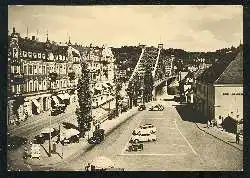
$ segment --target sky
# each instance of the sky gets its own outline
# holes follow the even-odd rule
[[[50,40],[58,42],[64,42],[68,41],[70,36],[71,42],[81,44],[86,46],[91,43],[98,46],[106,45],[112,47],[128,46],[133,45],[144,44],[148,46],[156,46],[160,43],[164,44],[164,48],[174,48],[183,49],[189,51],[212,51],[226,47],[238,46],[243,39],[243,8],[239,5],[212,5],[208,6],[200,5],[171,5],[162,6],[150,5],[130,6],[126,5],[100,6],[47,6],[43,5],[37,6],[30,6],[26,5],[22,6],[9,6],[8,11],[8,27],[11,33],[13,26],[22,37],[36,35],[41,41],[45,41],[47,31]]]

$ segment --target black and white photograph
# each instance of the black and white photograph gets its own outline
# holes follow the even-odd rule
[[[238,5],[79,5],[8,5],[8,78],[7,121],[7,171],[243,171],[243,89],[243,6]]]

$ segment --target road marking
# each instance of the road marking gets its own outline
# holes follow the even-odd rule
[[[166,154],[154,154],[156,153],[149,154],[151,153],[147,154],[139,154],[133,153],[135,154],[131,153],[133,154],[125,153],[119,154],[121,156],[179,156],[188,155],[185,153],[174,153],[170,154],[172,153]]]
[[[175,119],[175,124],[176,128],[182,136],[191,149],[192,150],[194,154],[198,156],[197,152],[194,150],[192,146],[181,132],[178,127]]]
[[[165,120],[165,118],[147,118],[147,120]]]

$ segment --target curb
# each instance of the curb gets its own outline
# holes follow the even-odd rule
[[[82,146],[85,148],[80,149],[83,151],[77,151],[73,153],[63,160],[59,161],[55,163],[47,164],[35,164],[29,163],[26,159],[25,163],[30,165],[43,167],[56,166],[57,166],[70,161],[75,159],[76,158],[80,156],[87,151],[94,147],[96,145],[88,144],[86,141],[86,145]],[[122,121],[117,123],[115,126],[107,130],[106,135],[106,136],[110,134],[116,129],[123,123],[125,122],[132,117],[138,113],[136,109],[134,112],[131,110],[130,109],[131,114],[130,112],[129,115],[124,118],[119,118],[119,117],[115,119],[122,119]],[[132,108],[135,109],[137,108]]]
[[[218,139],[219,140],[235,148],[241,151],[243,151],[243,150],[237,147],[232,144],[231,144],[228,142],[214,135],[199,127],[197,123],[194,124],[202,131],[209,135],[213,136],[213,137]]]

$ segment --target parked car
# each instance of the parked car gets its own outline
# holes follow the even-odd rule
[[[42,130],[40,134],[35,136],[33,142],[36,144],[43,144],[45,141],[50,139],[50,129],[48,128],[46,128]],[[59,130],[54,128],[51,128],[51,139],[54,138],[54,137],[59,135]]]
[[[132,134],[134,135],[138,134],[147,133],[151,134],[149,133],[155,133],[157,131],[156,127],[155,127],[151,124],[145,124],[143,125],[138,128],[134,129]]]
[[[52,108],[51,113],[52,116],[55,116],[65,112],[66,108],[66,105],[64,104],[60,104],[62,105],[59,105],[55,107]]]
[[[102,129],[97,129],[99,130],[95,130],[93,133],[93,136],[87,141],[91,144],[97,144],[101,143],[104,139],[105,137],[104,130]]]
[[[75,143],[79,143],[79,135],[74,135],[66,139],[62,140],[62,144],[66,144]]]
[[[146,110],[146,106],[145,105],[141,105],[138,107],[138,111],[141,111]]]
[[[147,142],[152,141],[156,141],[157,139],[155,134],[152,134],[144,133],[142,134],[137,134],[132,136],[130,140],[130,143]]]
[[[149,111],[160,111],[164,110],[164,107],[162,105],[158,104],[157,105],[151,106],[149,109]]]
[[[131,152],[132,151],[142,151],[143,149],[143,144],[142,143],[138,144],[140,143],[131,143],[133,144],[129,145],[127,151]]]

